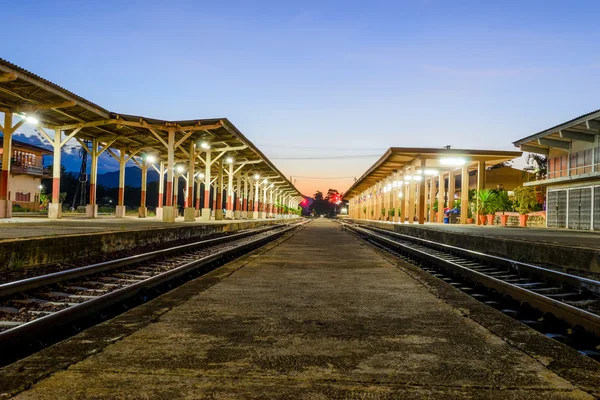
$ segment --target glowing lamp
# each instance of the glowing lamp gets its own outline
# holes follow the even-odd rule
[[[461,166],[465,164],[466,162],[467,161],[463,158],[457,157],[444,157],[439,160],[441,165],[452,166]]]
[[[155,162],[156,160],[156,158],[155,157],[151,155],[147,155],[146,157],[146,161],[151,164]]]

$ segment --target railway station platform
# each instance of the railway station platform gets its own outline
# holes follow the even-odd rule
[[[293,219],[283,218],[183,222],[183,218],[168,225],[156,218],[148,218],[126,217],[122,218],[104,217],[89,219],[82,217],[73,217],[56,220],[32,217],[17,217],[10,219],[0,220],[0,282],[4,271],[9,270],[18,274],[14,277],[19,279],[19,269],[69,263],[83,259],[89,262],[111,256],[118,252],[154,250],[170,243],[197,240],[212,235],[289,221]]]
[[[346,219],[350,222],[367,225],[400,233],[498,256],[549,267],[561,271],[595,279],[600,279],[600,232],[545,228],[533,228],[467,225],[461,224],[399,224],[376,221]]]
[[[600,364],[538,333],[418,269],[368,245],[329,220],[316,220],[295,232],[122,315],[0,370],[0,394],[10,395],[22,389],[17,399],[210,398],[267,398],[472,399],[590,399],[600,394]]]

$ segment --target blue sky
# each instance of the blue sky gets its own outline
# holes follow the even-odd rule
[[[599,107],[600,57],[596,51],[600,30],[596,21],[600,6],[598,2],[518,1],[392,1],[252,1],[208,2],[198,1],[42,2],[24,1],[3,11],[3,30],[14,34],[0,46],[0,56],[113,111],[166,119],[227,117],[289,177],[358,177],[390,146],[439,147],[449,144],[456,148],[514,149],[511,142]],[[296,184],[306,195],[333,187],[343,192],[353,180],[296,178]],[[325,158],[313,160],[289,160],[293,157]],[[106,159],[106,169],[114,165]]]

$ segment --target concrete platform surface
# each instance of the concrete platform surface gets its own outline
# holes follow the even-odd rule
[[[82,361],[41,381],[19,395],[18,399],[202,399],[257,398],[314,399],[337,398],[374,399],[589,399],[594,398],[547,367],[552,358],[531,355],[495,334],[437,296],[424,284],[415,279],[403,268],[398,268],[379,253],[330,221],[317,220],[260,256],[249,256],[249,262],[226,278],[196,291],[187,301],[168,308],[152,323],[95,352],[89,352]],[[203,278],[199,278],[141,307],[157,304],[199,284]],[[551,342],[559,355],[564,347],[532,331],[537,339]]]
[[[183,217],[177,217],[175,223],[166,223],[156,218],[140,218],[132,216],[117,218],[113,216],[101,217],[91,219],[84,216],[70,216],[59,220],[42,217],[17,217],[9,219],[0,219],[0,240],[24,238],[70,235],[122,231],[130,231],[183,226],[221,224],[244,221],[262,221],[267,219],[202,221],[198,217],[196,222],[183,222]]]
[[[513,227],[491,226],[480,226],[472,224],[465,225],[457,224],[449,224],[427,223],[422,225],[416,224],[389,224],[394,225],[410,226],[420,229],[428,229],[472,235],[482,235],[501,238],[523,240],[534,243],[553,243],[568,246],[595,249],[600,249],[600,232],[594,231],[589,231],[535,227]]]

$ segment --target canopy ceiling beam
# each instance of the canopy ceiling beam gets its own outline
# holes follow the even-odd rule
[[[596,138],[596,134],[590,134],[567,130],[560,130],[559,133],[560,137],[569,139],[582,141],[591,143],[595,143]]]
[[[594,120],[589,120],[587,121],[586,122],[586,128],[590,130],[600,130],[600,121]]]
[[[569,150],[570,146],[570,143],[568,142],[550,139],[545,138],[541,138],[537,140],[539,144],[545,146],[554,147],[562,149]]]
[[[39,111],[43,110],[65,108],[72,107],[77,104],[73,101],[64,101],[56,103],[36,104],[22,105],[16,107],[11,111],[21,113],[30,113]]]
[[[170,126],[169,123],[163,124],[150,124],[144,121],[142,122],[128,121],[116,118],[118,119],[105,119],[81,123],[53,126],[48,126],[49,128],[65,130],[75,129],[77,128],[96,127],[106,125],[117,125],[159,130],[167,130],[177,126]],[[220,122],[219,123],[208,125],[196,125],[192,126],[178,127],[179,130],[187,131],[206,130],[216,129],[222,126]]]

